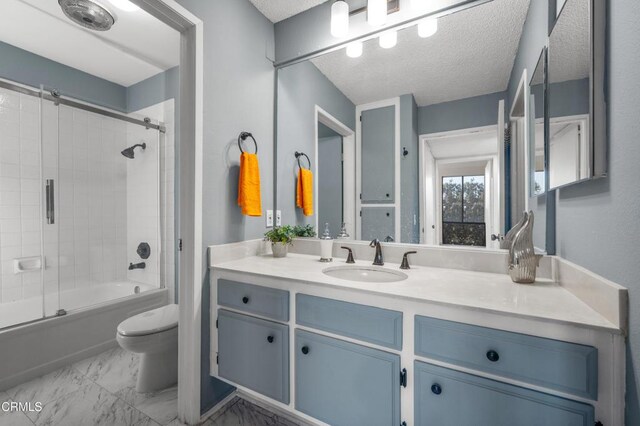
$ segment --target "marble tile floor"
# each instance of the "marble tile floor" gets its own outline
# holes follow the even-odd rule
[[[146,394],[138,394],[135,390],[135,382],[138,369],[138,355],[116,348],[105,352],[17,386],[0,393],[0,403],[11,401],[26,403],[41,402],[41,411],[13,412],[0,411],[0,426],[137,426],[180,426],[177,417],[177,387]],[[204,426],[299,426],[301,425],[240,398],[236,397],[203,422]]]

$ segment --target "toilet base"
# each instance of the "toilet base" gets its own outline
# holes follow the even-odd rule
[[[136,387],[137,393],[145,393],[163,390],[176,384],[178,380],[178,347],[173,347],[169,350],[150,353],[140,353],[139,368]]]

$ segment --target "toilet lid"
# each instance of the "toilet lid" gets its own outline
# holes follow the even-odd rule
[[[120,335],[127,336],[138,336],[147,335],[164,331],[178,326],[178,321],[179,311],[177,303],[165,306],[142,313],[129,318],[119,324],[117,331]]]

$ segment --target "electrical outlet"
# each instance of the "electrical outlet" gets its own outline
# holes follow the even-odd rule
[[[282,225],[281,220],[281,210],[277,210],[276,213],[276,226],[280,226]]]
[[[273,210],[267,210],[266,219],[266,227],[273,227]]]

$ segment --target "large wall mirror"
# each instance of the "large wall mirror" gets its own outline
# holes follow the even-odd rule
[[[551,189],[606,175],[606,112],[604,92],[604,50],[605,28],[605,2],[600,0],[566,0],[557,4],[558,15],[549,38],[548,94],[549,98],[549,185]]]
[[[513,205],[514,217],[519,217],[526,206],[513,204],[512,193],[524,200],[528,200],[528,166],[524,160],[514,161],[505,145],[505,127],[510,111],[508,87],[512,78],[520,83],[522,75],[511,76],[530,0],[495,0],[439,18],[436,25],[418,30],[415,25],[278,69],[277,91],[277,209],[282,210],[282,224],[312,225],[322,231],[326,222],[333,236],[337,235],[343,222],[351,238],[402,243],[467,246],[498,249],[499,245],[491,235],[504,234],[512,220],[508,207]],[[309,167],[314,175],[314,212],[296,207],[297,176],[299,167]],[[528,148],[527,135],[511,135],[511,144],[523,158]],[[523,80],[522,99],[529,100],[528,79]],[[529,118],[521,110],[523,124]]]

